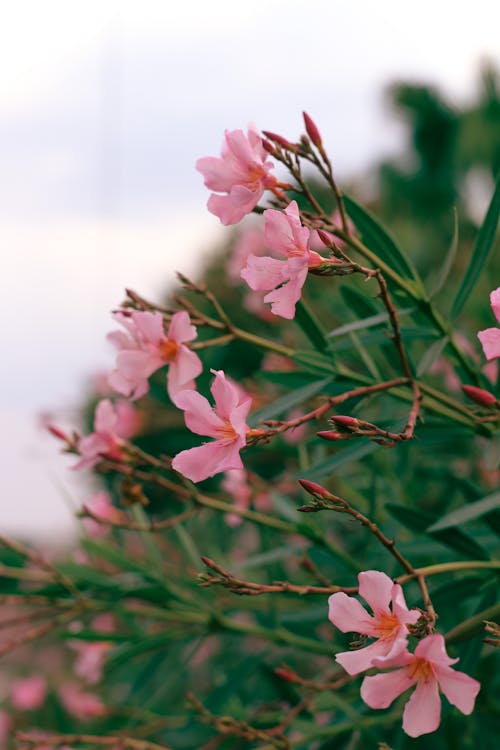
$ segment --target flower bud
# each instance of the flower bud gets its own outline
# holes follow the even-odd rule
[[[277,677],[288,682],[294,683],[298,682],[297,676],[286,668],[274,668],[274,672]]]
[[[322,486],[315,482],[303,479],[298,479],[299,483],[303,488],[307,492],[312,495],[326,499],[330,496],[330,493]]]
[[[265,136],[271,141],[278,144],[284,149],[288,151],[294,151],[296,150],[295,146],[283,137],[270,131],[262,131]]]
[[[321,136],[317,127],[314,122],[306,112],[303,112],[303,115],[306,131],[313,144],[318,148],[322,148],[322,141]]]
[[[482,406],[491,407],[497,404],[497,400],[494,395],[484,389],[469,385],[461,385],[462,390],[467,397],[474,402]]]
[[[337,431],[320,431],[316,433],[318,437],[330,441],[335,441],[344,439],[345,435]]]
[[[329,421],[340,428],[349,431],[353,431],[358,429],[360,425],[359,420],[350,416],[334,415]]]
[[[267,152],[272,155],[275,155],[276,151],[275,147],[270,141],[263,139],[262,140],[262,145],[266,152]]]

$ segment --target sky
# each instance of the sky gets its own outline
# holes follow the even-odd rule
[[[244,128],[250,122],[294,139],[301,130],[301,110],[306,109],[320,126],[339,178],[363,171],[378,158],[402,149],[402,129],[385,107],[384,88],[396,79],[431,82],[441,87],[453,102],[464,103],[472,94],[480,60],[488,58],[500,64],[498,37],[500,6],[490,0],[476,0],[472,9],[447,0],[411,4],[394,0],[264,0],[247,3],[222,0],[140,1],[19,0],[3,7],[0,36],[0,234],[3,315],[0,333],[4,364],[0,377],[0,531],[33,535],[71,534],[72,524],[68,504],[78,505],[89,497],[87,488],[36,425],[39,413],[62,410],[74,412],[92,373],[111,366],[113,357],[104,337],[110,326],[109,311],[118,305],[127,285],[155,298],[164,293],[176,270],[196,274],[205,254],[225,232],[205,208],[207,193],[193,164],[199,156],[218,154],[224,129]]]

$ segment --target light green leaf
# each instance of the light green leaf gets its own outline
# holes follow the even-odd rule
[[[326,334],[328,338],[332,338],[345,335],[355,331],[377,326],[385,322],[390,318],[387,312],[381,312],[381,313],[364,318],[338,327]],[[417,309],[414,307],[397,310],[399,319],[406,315],[413,313]]]
[[[420,361],[419,365],[418,365],[416,374],[419,377],[426,373],[432,366],[441,354],[450,339],[446,336],[445,336],[432,344]]]
[[[500,178],[499,178],[490,204],[484,221],[478,233],[469,264],[464,275],[463,281],[457,294],[452,308],[451,315],[453,319],[457,317],[461,311],[474,287],[484,266],[487,262],[493,247],[500,215]]]
[[[478,519],[484,515],[494,511],[500,510],[500,492],[496,492],[480,500],[465,505],[445,515],[438,521],[428,528],[428,532],[432,532],[460,525],[469,521]]]

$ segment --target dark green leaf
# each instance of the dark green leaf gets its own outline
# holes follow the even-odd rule
[[[405,278],[409,279],[418,280],[418,277],[414,268],[399,249],[393,239],[377,220],[367,211],[348,196],[344,196],[344,201],[348,212],[356,228],[360,233],[366,245],[388,265]]]
[[[429,513],[400,505],[389,503],[385,507],[390,514],[405,526],[415,532],[425,533],[463,555],[474,559],[485,560],[489,559],[487,552],[473,539],[463,532],[457,529],[450,529],[443,531],[431,532],[429,528],[435,519],[433,515]]]
[[[318,320],[313,312],[306,304],[304,300],[299,300],[296,306],[296,313],[294,319],[303,331],[315,349],[321,352],[328,350],[329,343]]]
[[[314,374],[334,374],[335,372],[334,366],[330,358],[321,353],[312,350],[302,351],[299,350],[294,353],[293,360]]]
[[[342,450],[313,466],[306,471],[300,471],[300,478],[316,480],[331,474],[342,466],[347,465],[364,457],[375,451],[380,445],[373,443],[357,442],[355,441]]]
[[[500,212],[500,178],[499,178],[490,204],[484,221],[478,233],[469,264],[465,272],[463,280],[455,299],[451,313],[451,318],[456,318],[461,311],[476,283],[483,268],[487,262],[490,254],[492,250],[496,234]]]

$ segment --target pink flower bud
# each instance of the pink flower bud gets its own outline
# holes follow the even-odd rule
[[[322,486],[315,482],[303,479],[298,479],[299,483],[303,488],[307,492],[312,495],[327,499],[330,497],[330,493]]]
[[[262,141],[262,145],[264,150],[271,155],[275,155],[276,151],[275,146],[270,141],[263,139]]]
[[[270,140],[278,144],[283,148],[287,150],[295,151],[295,146],[288,141],[288,140],[281,136],[270,131],[262,131],[265,136]]]
[[[55,437],[65,442],[71,442],[69,436],[60,428],[55,425],[47,424],[46,427],[49,432]]]
[[[484,389],[469,385],[461,385],[462,390],[467,397],[474,402],[482,406],[491,407],[497,403],[497,400],[494,395]]]
[[[360,424],[358,419],[348,416],[339,415],[331,417],[330,422],[332,422],[337,426],[345,429],[349,431],[357,430]]]
[[[318,148],[322,148],[322,139],[318,129],[314,122],[306,112],[303,112],[303,115],[306,131],[313,144]]]
[[[337,431],[320,431],[316,433],[318,437],[330,441],[335,441],[344,439],[345,437],[343,434]]]
[[[274,671],[275,675],[281,679],[288,682],[294,683],[298,682],[296,675],[285,668],[275,668]]]

